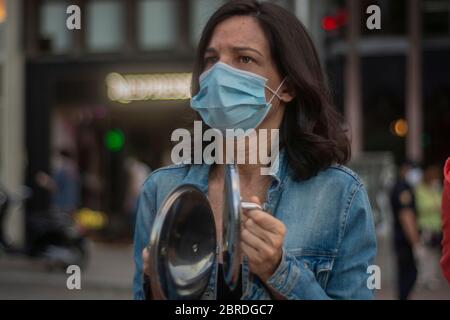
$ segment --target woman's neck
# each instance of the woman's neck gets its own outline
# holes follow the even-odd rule
[[[261,175],[261,169],[262,165],[258,164],[240,164],[242,165],[237,165],[240,178],[240,180],[245,182],[247,183],[251,183],[259,180]]]

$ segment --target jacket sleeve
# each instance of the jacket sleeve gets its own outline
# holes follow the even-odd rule
[[[313,271],[309,269],[307,263],[303,263],[285,251],[279,266],[267,283],[271,287],[288,299],[309,299],[313,300],[328,299],[373,299],[373,291],[368,288],[368,268],[372,263],[376,253],[376,237],[372,213],[365,189],[360,185],[353,194],[347,206],[347,211],[345,217],[345,222],[340,246],[327,282],[325,289],[320,286]]]
[[[148,244],[151,228],[155,217],[156,195],[156,190],[155,185],[149,178],[141,189],[138,204],[138,209],[135,228],[134,241],[134,253],[135,271],[133,283],[133,294],[135,300],[143,300],[147,297],[144,292],[142,252]]]
[[[444,172],[444,189],[442,201],[442,218],[443,226],[442,253],[442,257],[440,263],[443,274],[450,284],[450,157],[445,165]]]

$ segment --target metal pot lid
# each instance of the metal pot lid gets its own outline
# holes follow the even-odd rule
[[[224,182],[224,192],[222,226],[222,249],[223,271],[225,282],[231,290],[234,290],[238,284],[241,261],[240,237],[241,219],[242,209],[251,210],[257,209],[262,210],[262,207],[258,204],[250,202],[245,202],[241,201],[239,176],[237,168],[234,164],[225,165]]]
[[[231,164],[225,166],[224,179],[224,198],[223,203],[222,232],[222,249],[223,271],[225,282],[231,290],[235,289],[238,283],[239,277],[241,252],[240,247],[240,229],[241,217],[240,188],[239,177],[236,166]]]
[[[215,264],[216,238],[214,215],[207,197],[194,185],[186,184],[175,188],[167,197],[159,209],[152,228],[150,238],[150,276],[152,292],[155,297],[173,300],[198,299],[202,296],[208,285],[211,273]]]

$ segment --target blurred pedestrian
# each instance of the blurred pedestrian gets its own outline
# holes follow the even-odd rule
[[[443,235],[442,244],[442,249],[441,268],[444,275],[450,285],[450,159],[449,157],[444,168],[444,190],[442,198],[442,222],[443,226],[442,231]]]
[[[420,285],[431,289],[437,287],[440,281],[439,260],[441,250],[440,245],[442,236],[441,231],[441,211],[442,187],[439,166],[432,165],[425,168],[422,181],[416,187],[415,194],[418,216],[418,223],[421,236],[421,240],[424,245],[426,258],[420,266]]]
[[[36,174],[36,180],[39,185],[52,193],[52,206],[57,210],[72,214],[79,207],[80,193],[80,188],[78,167],[74,158],[71,152],[65,149],[59,149],[54,152],[52,159],[52,171],[51,175],[41,171]]]
[[[134,157],[130,156],[125,161],[125,169],[127,173],[127,187],[125,197],[124,210],[129,216],[131,220],[131,229],[134,233],[134,230],[137,212],[137,204],[140,190],[146,179],[150,175],[151,171],[150,167],[143,162]]]
[[[398,298],[401,300],[407,300],[413,289],[417,279],[417,266],[416,262],[423,254],[423,247],[420,242],[420,237],[417,225],[415,197],[413,186],[417,181],[419,175],[411,162],[404,162],[399,168],[398,176],[395,184],[391,192],[390,198],[394,221],[394,247],[396,256],[397,268]]]

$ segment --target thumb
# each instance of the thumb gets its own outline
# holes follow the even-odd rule
[[[259,205],[263,205],[262,204],[258,196],[252,196],[250,199],[250,201]]]
[[[262,206],[260,199],[256,196],[252,196],[251,198],[250,196],[250,202],[257,204],[261,206]],[[242,217],[243,222],[245,223],[249,217],[249,211],[251,210],[243,210],[244,215]]]

